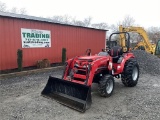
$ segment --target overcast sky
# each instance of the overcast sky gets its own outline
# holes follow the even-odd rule
[[[160,0],[0,0],[1,2],[6,3],[8,9],[15,7],[19,8],[17,9],[24,8],[27,10],[27,14],[30,15],[37,16],[50,17],[56,15],[68,15],[76,18],[77,19],[82,20],[87,17],[90,16],[92,17],[92,23],[100,22],[104,22],[109,24],[115,24],[119,21],[120,21],[127,15],[129,15],[135,19],[136,24],[138,24],[143,27],[149,27],[153,26],[160,27]]]

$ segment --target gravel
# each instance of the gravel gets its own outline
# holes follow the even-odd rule
[[[40,94],[47,82],[48,77],[51,75],[60,78],[63,70],[62,69],[52,70],[49,72],[39,73],[25,76],[21,77],[17,77],[2,79],[0,81],[0,120],[60,120],[72,120],[70,119],[79,120],[85,120],[83,119],[92,120],[98,120],[96,119],[105,120],[160,120],[160,76],[158,72],[160,67],[160,61],[156,57],[142,51],[133,51],[139,63],[141,72],[140,76],[139,81],[136,87],[130,87],[132,88],[124,87],[119,79],[115,79],[115,88],[114,92],[112,96],[108,98],[104,98],[100,97],[97,91],[97,84],[92,84],[92,103],[91,108],[84,113],[79,112],[62,105],[58,103],[53,100],[42,97]]]
[[[160,75],[160,58],[159,58],[156,56],[148,53],[142,50],[136,50],[132,52],[135,54],[135,55],[139,64],[141,73],[143,74],[144,73],[155,75]]]

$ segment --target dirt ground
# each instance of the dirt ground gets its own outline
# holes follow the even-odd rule
[[[62,105],[53,100],[45,98],[41,96],[41,92],[45,86],[47,82],[49,75],[57,77],[61,77],[62,71],[61,69],[57,70],[53,70],[49,72],[36,74],[28,75],[21,77],[17,77],[5,79],[0,79],[0,120],[73,120],[98,120],[96,119],[103,120],[160,120],[160,76],[153,76],[149,74],[140,74],[139,82],[136,87],[128,88],[129,87],[124,87],[120,80],[116,80],[114,93],[111,97],[107,98],[100,97],[97,91],[97,85],[93,83],[92,90],[92,102],[91,108],[84,113],[79,112]]]

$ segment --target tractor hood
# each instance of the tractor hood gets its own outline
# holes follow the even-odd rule
[[[83,56],[78,58],[78,60],[86,60],[84,61],[88,60],[86,61],[91,62],[95,60],[99,59],[103,57],[107,57],[105,56],[100,56],[96,55],[94,56]]]

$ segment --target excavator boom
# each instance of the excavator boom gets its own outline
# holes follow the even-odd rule
[[[142,35],[143,41],[139,42],[135,47],[134,49],[138,49],[136,48],[143,46],[146,52],[148,52],[152,54],[155,54],[155,51],[156,45],[151,43],[150,42],[149,38],[145,30],[141,27],[132,27],[134,26],[127,27],[123,27],[121,24],[119,27],[119,31],[122,32],[133,32],[138,33],[141,37]],[[120,36],[120,45],[123,46],[121,47],[126,46],[125,40],[125,36],[126,35],[122,34]]]

